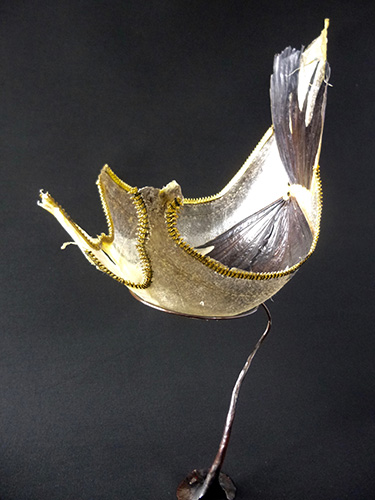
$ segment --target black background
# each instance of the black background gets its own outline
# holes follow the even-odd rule
[[[328,52],[332,70],[321,161],[324,201],[321,237],[315,254],[292,281],[269,302],[274,322],[273,332],[257,356],[242,390],[230,448],[224,468],[238,485],[238,499],[375,499],[374,341],[372,315],[374,284],[374,148],[375,12],[372,1],[300,2],[203,1],[1,1],[0,5],[1,236],[1,341],[0,500],[92,500],[173,500],[178,482],[194,468],[208,466],[216,453],[232,387],[242,364],[266,324],[262,311],[243,320],[215,322],[195,321],[164,314],[141,305],[122,286],[90,267],[75,246],[60,252],[60,245],[69,238],[53,218],[35,205],[40,187],[49,190],[79,224],[94,235],[106,229],[94,180],[105,162],[128,184],[161,186],[176,178],[187,197],[206,195],[219,191],[237,170],[270,125],[269,80],[274,54],[289,46],[307,45],[319,34],[325,17],[331,17]]]

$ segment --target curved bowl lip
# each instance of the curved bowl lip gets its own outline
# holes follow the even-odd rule
[[[186,313],[170,310],[149,302],[135,294],[130,288],[129,290],[130,294],[141,303],[159,311],[167,313],[192,319],[203,320],[221,320],[240,319],[255,313],[258,310],[259,306],[257,306],[249,310],[239,314],[235,315],[212,316],[198,315],[194,315]]]

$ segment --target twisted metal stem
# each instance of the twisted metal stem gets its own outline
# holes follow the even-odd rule
[[[265,339],[271,328],[272,320],[270,312],[268,308],[265,304],[261,304],[266,313],[268,321],[265,329],[255,346],[253,350],[248,357],[238,377],[232,392],[231,399],[222,438],[216,456],[203,484],[197,491],[196,500],[202,499],[204,496],[218,479],[220,472],[227,450],[231,433],[235,415],[237,402],[241,386],[255,355]]]

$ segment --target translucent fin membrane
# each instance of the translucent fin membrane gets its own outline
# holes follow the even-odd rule
[[[288,47],[281,54],[276,56],[274,62],[274,71],[271,77],[271,87],[270,91],[272,116],[276,140],[281,159],[290,179],[290,184],[298,184],[310,190],[314,169],[317,165],[322,133],[326,103],[326,92],[330,71],[329,65],[314,52],[310,53],[311,49],[315,47],[315,41],[305,52]]]
[[[213,246],[213,250],[206,254],[229,267],[235,267],[246,271],[257,272],[274,272],[280,270],[285,270],[301,261],[309,252],[313,239],[311,231],[304,215],[295,198],[290,197],[286,199],[281,198],[262,210],[248,217],[218,237],[207,243],[207,247]]]

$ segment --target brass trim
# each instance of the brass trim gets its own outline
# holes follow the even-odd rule
[[[104,165],[102,172],[105,171],[116,184],[130,194],[137,213],[137,239],[136,248],[140,257],[142,272],[144,279],[140,284],[123,279],[107,269],[90,251],[86,252],[87,257],[92,261],[96,267],[121,283],[128,287],[139,289],[146,289],[151,285],[152,277],[152,268],[151,263],[146,251],[145,246],[149,231],[148,216],[144,201],[137,187],[132,187],[120,179],[111,169],[108,165]],[[103,233],[99,236],[100,242],[104,240],[109,243],[112,243],[114,238],[114,229],[113,220],[105,198],[105,190],[101,182],[99,177],[97,181],[98,188],[102,205],[108,225],[109,235]]]
[[[184,198],[184,204],[201,204],[210,202],[220,198],[224,195],[237,180],[241,178],[243,174],[248,168],[252,164],[253,158],[257,157],[259,152],[263,148],[265,143],[272,137],[273,133],[273,126],[271,126],[266,132],[256,146],[243,165],[226,185],[216,194],[203,197],[193,198]]]
[[[115,183],[131,195],[131,200],[135,207],[137,216],[137,235],[136,248],[139,256],[143,280],[139,283],[129,281],[117,275],[108,269],[92,251],[81,247],[81,249],[90,262],[94,265],[101,271],[128,287],[139,289],[145,289],[150,286],[152,279],[152,269],[150,260],[147,254],[145,246],[149,232],[149,228],[147,210],[142,197],[137,187],[130,186],[117,177],[109,167],[105,165],[102,171],[106,172]],[[101,182],[99,176],[97,183],[102,206],[108,227],[108,234],[103,233],[95,238],[93,238],[77,224],[75,223],[69,215],[52,197],[49,193],[41,191],[39,205],[49,211],[53,214],[53,209],[57,209],[63,217],[73,228],[76,232],[92,250],[99,251],[105,251],[102,243],[110,245],[114,239],[114,226],[111,214],[105,198],[105,189]]]
[[[274,272],[267,272],[261,273],[246,271],[234,268],[230,268],[222,264],[218,261],[208,256],[201,254],[193,247],[183,239],[177,227],[177,222],[180,211],[184,204],[184,200],[179,198],[174,200],[168,205],[165,216],[168,233],[175,243],[187,253],[200,262],[219,274],[225,276],[232,278],[252,280],[267,280],[284,277],[292,274],[304,264],[315,250],[320,232],[320,223],[322,211],[322,187],[320,178],[319,165],[315,170],[318,193],[318,210],[316,228],[315,226],[313,241],[309,252],[305,258],[287,270]]]

